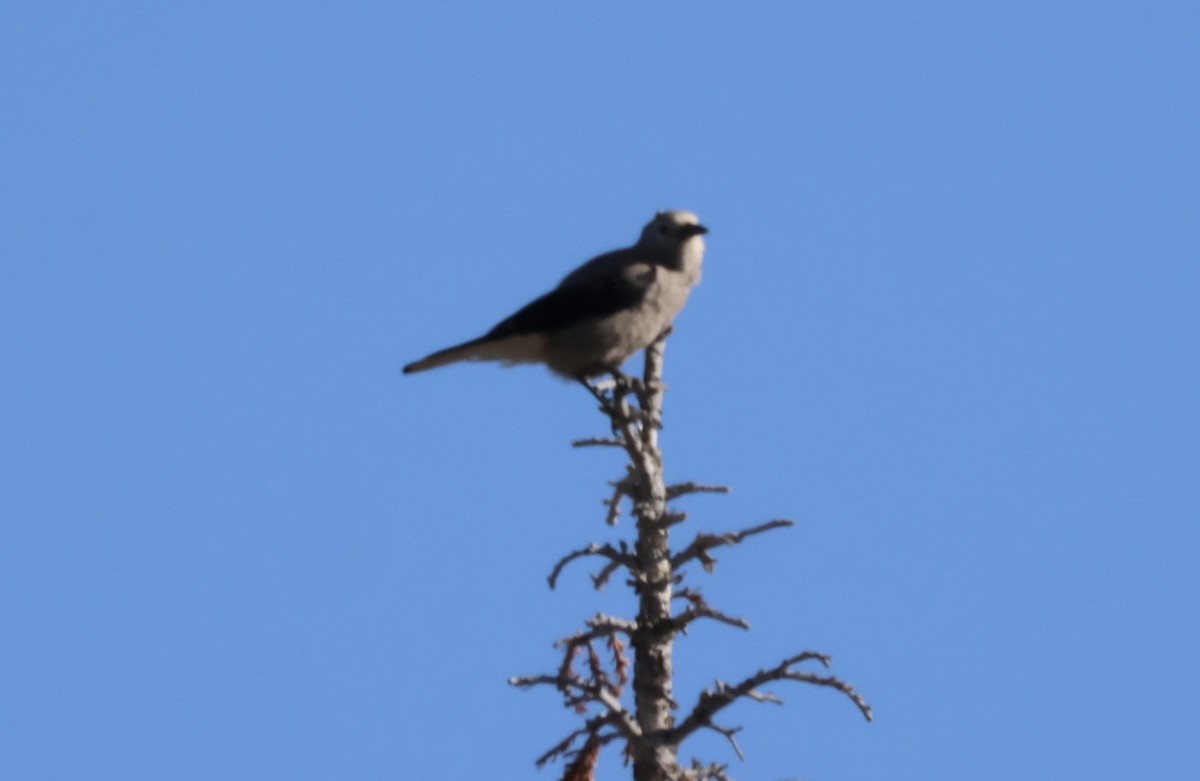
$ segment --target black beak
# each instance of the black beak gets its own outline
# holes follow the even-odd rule
[[[697,224],[686,224],[681,226],[677,229],[677,233],[683,240],[698,235],[708,234],[709,230],[705,226]]]

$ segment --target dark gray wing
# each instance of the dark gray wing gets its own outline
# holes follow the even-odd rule
[[[570,277],[559,287],[535,300],[496,326],[484,336],[483,340],[501,339],[516,335],[559,331],[588,320],[598,319],[632,307],[642,300],[655,278],[655,265],[636,263],[620,269],[615,273],[594,276],[584,281],[575,281]]]

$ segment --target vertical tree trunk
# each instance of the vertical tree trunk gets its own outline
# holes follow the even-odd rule
[[[661,419],[663,390],[662,375],[664,340],[660,339],[646,350],[645,367],[639,401],[643,415],[638,477],[633,497],[637,528],[635,551],[638,564],[638,589],[639,607],[636,633],[632,640],[635,659],[633,681],[636,717],[651,749],[633,758],[634,781],[665,781],[678,776],[681,769],[675,756],[676,746],[663,743],[663,736],[674,726],[673,673],[673,646],[675,631],[672,622],[673,571],[671,567],[666,485],[658,436]]]
[[[702,764],[694,758],[685,772],[678,759],[679,746],[704,728],[725,736],[740,759],[743,755],[734,737],[740,727],[727,727],[713,720],[724,708],[741,699],[778,703],[783,701],[761,687],[772,682],[793,681],[834,689],[847,696],[870,722],[872,709],[851,685],[837,677],[801,667],[810,662],[829,668],[829,656],[809,650],[793,655],[734,684],[716,680],[677,721],[673,691],[673,645],[678,633],[696,620],[705,619],[748,630],[746,620],[723,613],[708,604],[697,590],[681,585],[684,567],[694,561],[710,573],[716,562],[712,549],[739,545],[749,537],[794,525],[784,518],[723,534],[701,532],[672,555],[668,533],[685,515],[668,510],[668,500],[695,493],[728,493],[728,486],[683,482],[667,486],[658,434],[662,423],[664,334],[645,351],[645,367],[641,383],[615,372],[611,391],[584,382],[611,423],[613,437],[578,439],[576,447],[600,445],[622,448],[630,459],[624,478],[611,482],[607,522],[616,524],[624,498],[632,500],[636,539],[631,547],[624,539],[616,545],[592,543],[562,556],[547,579],[552,589],[566,564],[585,557],[597,557],[607,562],[592,579],[599,590],[615,572],[627,571],[638,600],[637,620],[599,614],[586,621],[586,627],[556,643],[564,658],[555,673],[511,678],[510,684],[521,687],[552,686],[562,695],[565,706],[585,716],[586,722],[536,760],[539,767],[554,759],[570,760],[563,781],[593,781],[598,750],[614,741],[623,741],[633,765],[633,781],[731,781],[723,763]],[[627,649],[633,649],[632,710],[622,699],[629,681]],[[611,668],[607,669],[596,646],[603,642],[612,655]],[[675,597],[682,601],[679,611],[673,611]]]

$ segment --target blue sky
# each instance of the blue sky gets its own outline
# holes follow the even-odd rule
[[[12,2],[0,9],[0,623],[0,777],[18,779],[558,778],[531,762],[575,723],[550,693],[511,691],[504,679],[553,666],[551,643],[597,611],[629,610],[620,584],[594,594],[581,568],[550,593],[543,577],[567,549],[628,532],[604,528],[600,497],[621,466],[613,453],[571,451],[568,440],[604,431],[587,395],[539,369],[470,365],[402,378],[401,364],[484,330],[593,254],[629,243],[657,208],[692,208],[712,228],[705,276],[667,349],[667,474],[734,485],[732,496],[689,498],[689,535],[791,516],[798,526],[728,553],[702,587],[713,604],[751,619],[751,633],[703,626],[677,647],[682,702],[716,678],[734,679],[807,647],[825,651],[876,707],[874,725],[832,693],[780,686],[786,708],[739,706],[744,764],[718,739],[697,740],[694,751],[744,779],[1183,778],[1196,774],[1200,571],[1200,261],[1200,10],[1188,3],[194,3]],[[610,755],[603,778],[624,777]]]

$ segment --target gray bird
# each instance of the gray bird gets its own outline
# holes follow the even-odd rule
[[[576,380],[617,370],[629,356],[651,344],[682,310],[692,287],[699,282],[705,245],[702,236],[708,232],[692,211],[660,211],[644,228],[636,245],[597,256],[566,276],[555,289],[536,299],[479,338],[436,352],[403,368],[405,375],[465,360],[493,360],[504,364],[543,363],[559,374]]]

